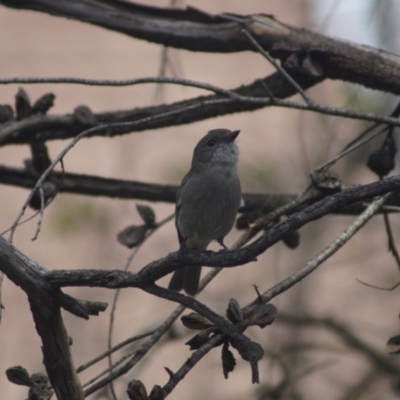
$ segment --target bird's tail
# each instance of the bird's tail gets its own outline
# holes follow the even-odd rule
[[[192,266],[188,267],[185,267],[175,271],[173,275],[169,284],[169,289],[179,291],[183,289],[188,294],[192,296],[196,295],[198,290],[201,273],[201,266]]]

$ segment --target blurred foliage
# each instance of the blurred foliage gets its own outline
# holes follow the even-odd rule
[[[82,232],[87,230],[91,231],[95,230],[97,233],[109,231],[111,224],[111,218],[106,208],[102,207],[95,199],[65,199],[59,199],[59,201],[53,212],[51,219],[52,228],[56,234],[67,236]]]
[[[255,162],[251,163],[243,161],[240,166],[240,177],[242,185],[246,190],[253,191],[264,191],[273,189],[281,187],[283,182],[282,181],[281,176],[277,173],[276,168],[272,167],[271,163],[262,162],[262,160],[256,160]]]

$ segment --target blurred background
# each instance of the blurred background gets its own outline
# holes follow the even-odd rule
[[[366,127],[364,123],[295,110],[269,107],[255,112],[226,116],[189,125],[131,134],[111,139],[95,138],[79,142],[64,158],[65,171],[162,184],[179,184],[189,167],[194,146],[207,131],[214,128],[240,129],[240,175],[244,192],[279,193],[299,193],[307,186],[310,171],[337,153]],[[125,79],[159,75],[163,47],[90,25],[34,12],[13,10],[0,6],[0,27],[1,77],[77,77],[97,79]],[[382,217],[376,217],[339,252],[305,280],[273,301],[280,312],[298,316],[309,315],[322,319],[330,318],[342,323],[377,352],[396,361],[396,357],[385,355],[385,346],[389,337],[399,333],[397,292],[378,291],[358,284],[356,278],[380,286],[392,286],[399,278],[395,262],[388,252]],[[263,330],[254,327],[248,330],[248,335],[265,347],[266,355],[261,363],[261,387],[278,384],[284,376],[282,364],[289,365],[294,374],[288,394],[303,394],[306,399],[393,399],[397,397],[390,380],[379,375],[362,355],[346,346],[338,336],[323,328],[304,328],[282,322],[277,322]],[[18,227],[13,244],[47,269],[123,269],[131,252],[116,242],[116,234],[130,224],[141,223],[133,201],[62,194],[46,209],[39,239],[32,241],[37,219]],[[178,6],[190,5],[210,13],[229,12],[241,14],[270,13],[284,23],[306,28],[344,40],[372,46],[396,53],[400,51],[400,3],[395,0],[269,0],[249,0],[245,2],[194,0],[174,3]],[[354,217],[330,216],[301,228],[300,246],[292,251],[280,242],[253,263],[224,271],[198,297],[210,307],[224,315],[230,297],[235,297],[242,306],[255,298],[253,283],[264,291],[297,270],[333,240],[353,221]],[[40,345],[25,294],[6,279],[3,285],[3,319],[0,329],[0,399],[23,399],[27,388],[8,383],[4,372],[9,366],[22,365],[30,372],[44,372]],[[46,92],[55,92],[56,100],[51,114],[71,113],[76,106],[84,103],[95,112],[129,109],[193,97],[205,93],[201,90],[169,85],[161,89],[151,85],[120,88],[102,88],[66,85],[33,85],[24,87],[33,101]],[[260,54],[249,52],[230,54],[209,54],[170,50],[170,75],[211,83],[229,89],[272,73],[273,69]],[[178,386],[171,397],[178,399],[234,399],[257,398],[257,387],[251,384],[250,367],[237,356],[238,366],[226,382],[221,371],[220,350],[213,350]],[[137,290],[122,290],[118,303],[113,344],[156,326],[170,314],[175,305]],[[192,335],[178,321],[175,333],[179,338],[165,340],[136,368],[116,383],[117,392],[123,399],[126,382],[140,378],[149,390],[155,384],[164,385],[168,379],[164,366],[176,371],[191,353],[184,344]],[[321,104],[387,114],[395,107],[392,96],[336,81],[327,81],[309,90],[310,97]],[[75,365],[79,366],[106,349],[109,315],[109,310],[86,322],[64,312],[66,328],[74,341],[72,349]],[[139,251],[132,264],[133,271],[179,248],[174,226],[171,222],[152,236]],[[345,184],[364,184],[377,179],[365,166],[368,155],[379,147],[379,138],[338,163],[335,169]],[[28,194],[28,190],[0,184],[0,233],[11,226]],[[1,164],[21,167],[30,154],[28,146],[0,147]],[[112,302],[113,290],[70,288],[65,292],[82,299]],[[13,103],[19,85],[2,85],[0,92],[0,104]],[[152,204],[159,221],[174,212],[173,204]],[[368,391],[362,391],[359,397],[344,397],[357,383],[367,381]],[[105,362],[80,374],[83,383],[106,367]],[[52,158],[60,152],[67,142],[54,141],[47,144]],[[168,7],[169,1],[146,1],[142,4]],[[225,241],[230,245],[241,234],[234,230]],[[400,225],[396,217],[391,217],[396,236]],[[166,286],[169,277],[160,282]]]

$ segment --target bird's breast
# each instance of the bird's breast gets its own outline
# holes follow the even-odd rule
[[[178,227],[182,236],[190,241],[198,243],[210,242],[226,236],[232,228],[235,221],[237,211],[240,205],[241,195],[240,182],[236,172],[230,169],[222,170],[211,173],[205,173],[192,176],[184,186],[181,191],[180,206],[177,222]]]

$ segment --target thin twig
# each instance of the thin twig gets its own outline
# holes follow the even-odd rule
[[[388,237],[388,249],[395,259],[398,268],[400,271],[400,258],[399,253],[397,249],[396,242],[394,239],[394,236],[390,221],[389,216],[387,212],[383,213],[385,227]]]
[[[400,212],[400,208],[399,206],[391,205],[386,205],[382,207],[381,211],[383,211],[393,213],[398,213]],[[369,204],[367,203],[362,203],[362,204],[367,206]]]
[[[275,61],[275,59],[269,55],[269,54],[258,42],[254,37],[247,29],[243,29],[243,32],[258,51],[262,55],[281,73],[284,77],[296,90],[302,97],[307,104],[312,104],[313,102],[301,87],[279,63]]]
[[[277,218],[283,215],[305,203],[317,197],[318,193],[312,190],[308,187],[302,194],[292,201],[257,219],[245,233],[237,240],[232,249],[238,249],[244,246],[248,242],[259,232],[269,224]]]
[[[362,120],[375,122],[384,123],[395,126],[400,126],[400,121],[398,118],[383,116],[385,117],[380,116],[370,113],[366,113],[349,110],[341,109],[343,108],[330,107],[324,106],[316,103],[308,104],[301,103],[287,100],[275,99],[273,103],[270,104],[273,106],[278,106],[286,108],[291,108],[295,109],[312,111],[317,112],[328,115],[335,116],[340,116],[346,118]],[[251,98],[252,103],[254,98]]]
[[[158,76],[162,78],[166,76],[166,71],[168,63],[168,49],[170,49],[166,46],[163,46],[161,51],[160,64],[159,69]],[[155,103],[160,103],[163,99],[163,87],[161,84],[157,84],[155,94]]]
[[[40,212],[40,210],[39,210],[34,213],[34,214],[22,221],[18,223],[18,226],[20,226],[30,221],[36,217]],[[55,196],[51,198],[50,198],[48,202],[45,204],[45,208],[47,208],[55,198]],[[0,236],[2,236],[11,230],[11,227],[0,233]]]
[[[169,216],[165,218],[161,221],[152,229],[148,232],[144,240],[132,251],[124,268],[124,271],[128,271],[130,266],[133,259],[140,249],[146,240],[160,228],[168,222],[174,218],[175,212]],[[107,342],[108,350],[112,349],[112,340],[114,324],[115,317],[115,313],[121,289],[117,289],[114,294],[110,316],[110,320],[109,325]],[[114,368],[112,360],[112,352],[110,352],[108,356],[108,363],[110,370]],[[113,396],[115,396],[115,392],[113,382],[112,380],[110,383],[110,388]]]
[[[39,217],[37,225],[37,228],[33,238],[32,237],[32,241],[34,241],[38,238],[41,228],[44,215],[44,211],[45,205],[44,195],[43,190],[41,185],[38,189],[39,194],[40,198],[40,204]]]
[[[155,83],[160,82],[178,84],[209,90],[228,97],[227,99],[202,99],[200,103],[195,103],[188,106],[179,111],[174,109],[170,112],[184,112],[209,105],[229,103],[235,100],[240,102],[283,107],[311,111],[334,116],[340,116],[346,118],[356,119],[388,124],[395,126],[400,126],[400,120],[394,117],[380,116],[370,113],[366,113],[339,108],[322,106],[316,103],[310,103],[306,104],[292,101],[279,99],[269,97],[258,97],[244,96],[232,91],[228,90],[206,83],[178,78],[164,78],[157,77],[153,78],[143,78],[121,81],[110,81],[92,80],[77,78],[20,78],[8,79],[2,80],[5,82],[10,81],[32,83],[71,83],[88,84],[110,86],[121,86],[145,83]],[[37,120],[42,123],[43,117],[31,117],[31,118],[13,123],[3,128],[0,132],[0,144],[8,138],[19,131],[24,128],[29,128],[33,129]],[[121,134],[132,131],[124,125],[109,124],[112,129],[112,133]],[[108,133],[105,129],[91,131],[91,134]],[[46,120],[51,120],[58,121],[59,117],[49,116],[45,116]],[[166,116],[172,115],[165,112]]]
[[[307,189],[303,191],[301,195],[298,196],[292,201],[279,207],[273,211],[258,219],[254,223],[231,247],[230,250],[236,250],[241,248],[247,243],[264,227],[275,219],[291,210],[308,201],[314,197],[315,193],[311,191],[307,187]],[[225,268],[219,267],[213,269],[200,281],[199,285],[198,294]]]
[[[396,289],[396,288],[400,286],[400,282],[398,282],[394,285],[391,287],[379,287],[365,282],[358,279],[356,279],[359,283],[365,286],[380,290],[385,291],[392,291]]]
[[[84,384],[83,383],[82,387],[86,387],[93,383],[103,376],[109,373],[113,378],[113,379],[108,382],[109,388],[113,387],[113,381],[117,378],[113,375],[112,370],[113,370],[118,366],[137,354],[138,350],[139,349],[134,349],[129,351],[121,357],[111,365],[110,365],[96,375],[91,377],[91,379]]]
[[[142,334],[139,334],[129,338],[123,341],[104,352],[93,359],[84,364],[83,364],[76,369],[76,372],[79,373],[85,370],[103,359],[114,352],[126,346],[127,345],[151,335],[154,334],[155,330],[151,330]]]
[[[337,156],[323,164],[315,169],[315,172],[318,172],[322,170],[327,167],[329,167],[342,157],[353,151],[364,144],[368,142],[377,136],[389,130],[389,134],[393,130],[393,126],[387,126],[369,136],[367,136],[369,133],[380,125],[380,123],[375,123],[366,129],[359,135],[353,140],[348,143]],[[398,118],[400,113],[400,101],[392,112],[391,111],[390,117]]]
[[[329,167],[337,162],[340,159],[348,154],[352,152],[381,134],[387,132],[390,127],[387,125],[373,134],[361,140],[357,140],[355,143],[350,146],[346,146],[342,151],[330,160],[315,168],[315,172],[319,172],[328,167]],[[371,130],[376,127],[376,123],[371,128],[362,133],[360,136],[364,136],[364,133]]]
[[[176,386],[187,374],[196,364],[220,342],[223,335],[216,335],[211,338],[204,344],[198,349],[194,352],[191,355],[183,364],[178,371],[173,374],[167,383],[162,389],[165,396],[171,393]]]
[[[3,303],[2,302],[2,286],[4,278],[4,274],[1,270],[0,272],[0,324],[1,326],[2,318],[2,314],[4,307]]]
[[[125,374],[133,368],[149,351],[160,339],[182,313],[186,308],[182,306],[178,306],[163,323],[159,326],[151,337],[147,341],[137,348],[134,356],[127,363],[116,370],[111,374],[107,376],[98,382],[94,384],[84,391],[86,397],[98,390],[107,385],[112,381],[121,376]]]
[[[80,78],[68,77],[58,77],[54,78],[46,77],[36,78],[32,77],[22,78],[0,78],[0,84],[72,84],[89,86],[118,87],[133,86],[143,84],[171,84],[192,87],[207,90],[216,93],[226,95],[230,97],[233,96],[238,99],[243,99],[244,97],[230,90],[224,89],[218,86],[203,82],[187,79],[174,77],[158,76],[156,77],[146,77],[122,80],[104,80]]]
[[[116,289],[114,293],[110,314],[109,329],[108,328],[107,347],[109,351],[112,347],[112,340],[114,325],[116,308],[120,293],[121,289]],[[111,381],[109,385],[112,396],[114,400],[118,400],[116,395],[113,381]],[[107,358],[108,360],[108,366],[110,371],[114,367],[112,357],[112,353],[109,353]],[[131,253],[130,260],[132,260],[138,252],[140,248],[140,243]],[[123,271],[127,271],[129,268],[130,262],[128,262]],[[99,378],[97,377],[93,381],[97,380]],[[88,385],[93,382],[88,382],[87,385]]]

